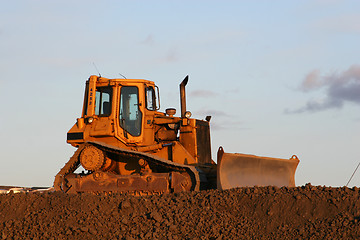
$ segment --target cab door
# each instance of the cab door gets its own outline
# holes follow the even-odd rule
[[[124,141],[128,143],[139,143],[143,141],[143,131],[144,101],[143,90],[143,86],[140,84],[133,83],[135,84],[127,83],[129,84],[122,84],[120,88],[119,100],[118,117],[118,123],[120,127],[118,133],[120,138]]]

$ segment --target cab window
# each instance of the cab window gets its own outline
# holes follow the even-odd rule
[[[110,87],[99,87],[96,89],[95,102],[95,115],[102,116],[109,116],[111,113],[111,102],[112,88]]]
[[[120,125],[125,131],[133,136],[140,136],[141,132],[141,127],[142,113],[139,108],[139,103],[138,88],[134,86],[124,86],[121,88],[120,99],[120,110],[119,117]]]
[[[153,87],[147,87],[146,90],[146,107],[147,109],[152,111],[156,110],[156,103],[155,92]]]

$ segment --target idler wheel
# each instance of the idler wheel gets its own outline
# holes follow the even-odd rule
[[[93,146],[89,145],[83,149],[83,150],[80,155],[80,162],[83,167],[87,170],[91,171],[95,171],[100,169],[104,163],[105,159],[104,153],[99,149]]]

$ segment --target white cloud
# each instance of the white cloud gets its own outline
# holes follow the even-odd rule
[[[306,91],[307,91],[320,87],[322,84],[319,77],[320,71],[318,70],[314,70],[307,74],[307,75],[302,83],[300,87],[301,90]]]
[[[148,45],[153,45],[155,41],[154,42],[153,35],[151,34],[149,34],[146,38],[145,40],[141,41],[141,44]]]
[[[309,100],[306,105],[300,108],[292,110],[288,109],[285,110],[285,113],[291,113],[314,112],[337,108],[339,109],[343,107],[346,103],[351,102],[356,104],[360,104],[360,65],[352,65],[347,70],[340,72],[334,72],[325,76],[321,76],[319,70],[314,70],[309,73],[301,84],[299,89],[305,92],[311,91],[317,89],[324,89],[326,94],[325,98],[321,100]]]
[[[194,90],[196,91],[191,91],[189,95],[189,96],[194,97],[208,98],[215,97],[219,94],[217,93],[212,91],[206,90]]]

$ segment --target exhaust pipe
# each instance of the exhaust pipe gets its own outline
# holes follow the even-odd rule
[[[181,116],[182,118],[185,117],[186,107],[186,98],[185,87],[188,82],[188,74],[184,79],[179,86],[180,86],[180,94],[181,110]]]

